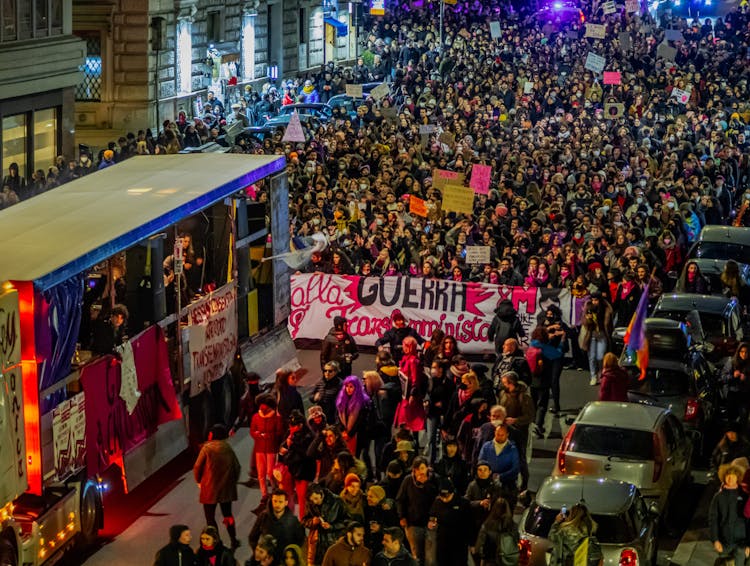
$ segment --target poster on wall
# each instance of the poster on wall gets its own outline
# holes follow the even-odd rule
[[[52,425],[55,470],[58,478],[63,478],[86,465],[86,430],[85,393],[82,392],[63,402],[53,410]]]
[[[567,289],[502,286],[475,282],[466,283],[434,279],[403,277],[370,278],[315,273],[292,275],[291,312],[287,323],[292,339],[303,338],[319,339],[325,336],[335,316],[344,316],[348,321],[348,330],[358,344],[372,346],[391,326],[391,315],[397,308],[404,314],[410,326],[427,340],[437,328],[455,337],[462,352],[472,354],[489,354],[494,352],[494,344],[487,338],[495,310],[501,300],[510,300],[517,313],[527,335],[521,340],[526,345],[539,315],[550,305],[556,305],[562,310],[564,323],[575,325],[580,319],[585,299],[574,299]]]

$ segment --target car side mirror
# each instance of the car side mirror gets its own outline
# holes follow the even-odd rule
[[[651,501],[648,506],[648,512],[653,516],[659,516],[660,512],[658,504],[656,501]]]

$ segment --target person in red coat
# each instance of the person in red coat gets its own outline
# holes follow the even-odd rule
[[[399,365],[399,373],[402,389],[402,400],[397,407],[395,421],[397,427],[402,425],[413,433],[425,429],[425,417],[424,400],[427,389],[427,380],[420,360],[417,353],[418,344],[415,338],[408,336],[403,341],[403,356]]]
[[[599,397],[599,401],[609,401],[628,402],[628,391],[630,378],[626,370],[619,365],[617,356],[611,352],[607,352],[603,358]]]
[[[271,479],[276,460],[276,456],[283,440],[284,428],[282,420],[276,409],[276,402],[272,395],[262,394],[256,398],[256,405],[259,411],[251,418],[250,434],[254,441],[254,449],[262,498],[262,502],[267,501],[268,497],[268,491],[267,480]]]

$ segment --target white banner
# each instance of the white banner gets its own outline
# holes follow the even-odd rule
[[[236,292],[236,282],[231,282],[191,305],[188,310],[189,328],[189,347],[191,374],[191,397],[199,394],[213,381],[220,378],[230,369],[238,345],[237,334],[238,330]]]
[[[133,352],[132,343],[127,341],[116,349],[121,358],[121,383],[119,395],[125,403],[128,414],[132,414],[135,409],[141,394],[138,388],[138,383],[137,372]]]
[[[57,406],[53,411],[52,424],[55,470],[58,478],[62,478],[86,465],[86,429],[85,394],[81,392]]]
[[[475,354],[494,353],[494,345],[488,341],[488,332],[496,308],[501,300],[510,299],[526,331],[526,342],[536,324],[537,315],[553,303],[559,306],[566,324],[578,319],[584,301],[572,299],[568,290],[501,286],[482,283],[462,283],[445,280],[401,277],[368,278],[315,273],[292,275],[291,308],[288,325],[292,338],[323,339],[330,328],[334,316],[344,316],[348,321],[348,330],[358,344],[371,346],[391,327],[391,315],[397,309],[403,313],[412,328],[427,340],[437,328],[456,338],[461,352]]]

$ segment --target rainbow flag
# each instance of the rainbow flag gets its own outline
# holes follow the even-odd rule
[[[629,324],[624,337],[624,343],[629,355],[635,354],[637,367],[641,370],[640,381],[645,378],[648,365],[649,355],[648,341],[645,332],[645,323],[648,313],[648,295],[649,285],[647,284],[643,289],[637,308]]]

